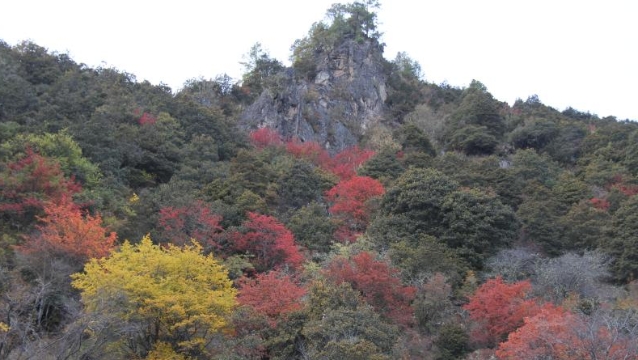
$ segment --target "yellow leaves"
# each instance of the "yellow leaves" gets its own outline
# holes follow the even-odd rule
[[[147,234],[136,246],[126,242],[108,258],[90,261],[85,267],[85,272],[72,275],[74,287],[82,291],[82,299],[88,311],[114,314],[126,321],[139,321],[152,324],[159,324],[157,329],[148,329],[145,335],[165,340],[174,338],[173,346],[182,347],[202,343],[202,336],[210,336],[226,327],[226,317],[236,305],[235,299],[236,291],[228,277],[227,272],[211,255],[205,256],[201,254],[202,247],[196,243],[182,247],[170,246],[166,248],[155,245]]]
[[[150,352],[146,358],[146,360],[185,360],[188,359],[184,356],[175,352],[170,345],[164,342],[159,342],[155,344],[154,349]]]
[[[134,194],[128,199],[129,203],[133,204],[137,203],[140,199],[138,195],[136,193],[132,193]]]
[[[8,332],[10,328],[9,327],[9,326],[2,322],[0,322],[0,332]]]

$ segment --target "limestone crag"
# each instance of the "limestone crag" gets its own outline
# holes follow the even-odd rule
[[[286,139],[297,138],[302,141],[315,141],[331,151],[337,151],[356,144],[372,125],[380,122],[386,111],[386,77],[384,70],[381,45],[375,39],[359,42],[349,39],[330,51],[316,50],[314,56],[316,70],[312,79],[302,78],[291,67],[278,75],[277,85],[266,88],[260,96],[241,116],[240,123],[244,128],[253,129],[267,127],[277,130]]]

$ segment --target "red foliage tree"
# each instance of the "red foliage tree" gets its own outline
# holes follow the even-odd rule
[[[262,272],[288,265],[294,268],[298,267],[303,262],[304,258],[295,244],[294,237],[291,231],[289,230],[274,217],[248,212],[248,220],[243,223],[242,227],[242,231],[237,231],[230,234],[230,238],[233,243],[235,250],[246,253],[253,256],[251,261],[255,267],[257,271]]]
[[[631,334],[627,332],[627,328],[621,329],[616,325],[625,323],[621,321],[610,321],[610,318],[602,319],[598,316],[589,316],[577,315],[548,303],[534,316],[525,319],[525,324],[517,330],[509,335],[508,340],[500,344],[496,352],[497,357],[504,360],[523,359],[555,359],[578,360],[613,359],[638,359],[638,345],[635,340],[635,332]]]
[[[267,147],[274,146],[278,146],[283,145],[280,135],[274,130],[266,127],[250,132],[249,136],[251,143],[255,148],[259,149],[263,149]]]
[[[391,267],[385,262],[375,260],[373,254],[366,252],[362,252],[348,259],[343,257],[336,258],[323,270],[327,278],[338,284],[345,282],[349,283],[356,290],[360,291],[364,299],[380,313],[388,317],[398,324],[407,326],[413,323],[413,313],[410,305],[416,294],[416,288],[409,286],[405,286],[401,283],[398,270]]]
[[[146,112],[145,111],[138,121],[139,124],[143,126],[148,125],[152,125],[156,123],[157,122],[157,118],[151,114]]]
[[[591,205],[597,209],[606,211],[609,209],[610,205],[609,201],[605,199],[599,198],[591,198],[590,201]]]
[[[293,156],[298,159],[303,159],[308,161],[318,166],[323,166],[330,161],[329,153],[324,149],[316,142],[302,142],[296,139],[292,139],[286,143],[286,148],[287,152]]]
[[[223,229],[219,224],[223,217],[212,213],[208,207],[201,201],[197,201],[189,206],[183,207],[165,207],[160,210],[159,226],[160,228],[160,236],[167,241],[176,245],[183,245],[188,243],[191,239],[195,240],[207,249],[221,250],[220,235]]]
[[[576,317],[571,313],[559,307],[547,304],[535,316],[525,319],[524,325],[514,332],[510,334],[507,341],[500,344],[496,354],[499,359],[586,359],[589,357],[576,356],[573,350],[582,346],[571,330],[577,323]]]
[[[479,344],[493,347],[503,340],[511,332],[523,325],[523,319],[538,312],[539,307],[534,300],[527,299],[527,295],[531,289],[530,281],[523,281],[511,284],[504,283],[501,277],[489,280],[479,287],[468,303],[464,307],[470,314],[470,318],[476,322],[477,327],[470,334],[473,341]]]
[[[348,148],[338,153],[329,161],[324,164],[325,168],[336,175],[342,180],[346,180],[356,175],[356,170],[369,159],[374,156],[375,152],[371,150],[362,149],[355,145],[354,147]]]
[[[338,218],[342,221],[342,225],[338,230],[339,238],[343,240],[354,240],[356,234],[364,231],[369,223],[371,210],[370,200],[384,194],[385,190],[383,186],[379,181],[369,177],[354,176],[337,184],[333,188],[326,192],[326,198],[332,205],[329,209],[330,213]]]
[[[628,197],[638,194],[638,185],[634,184],[627,183],[626,179],[622,175],[619,174],[615,175],[607,186],[608,189],[615,189],[619,191]]]
[[[237,299],[240,304],[250,306],[257,312],[266,316],[269,320],[272,326],[276,326],[277,321],[291,312],[302,309],[303,305],[301,299],[307,293],[306,288],[297,284],[291,276],[279,271],[275,270],[263,274],[259,274],[254,278],[243,278],[239,280],[239,291]]]
[[[29,223],[35,219],[35,215],[41,214],[46,203],[51,202],[58,203],[81,191],[81,186],[72,179],[67,179],[61,170],[58,162],[35,153],[31,149],[27,149],[26,156],[14,162],[8,163],[5,170],[0,176],[0,212],[21,223]]]
[[[15,248],[19,251],[27,254],[45,256],[58,255],[72,258],[82,263],[91,258],[101,258],[107,256],[115,244],[117,236],[114,232],[108,232],[102,225],[102,220],[99,214],[92,216],[81,211],[79,207],[67,199],[59,203],[49,202],[45,204],[44,209],[45,216],[39,218],[40,224],[36,225],[38,232],[25,237],[25,243]]]

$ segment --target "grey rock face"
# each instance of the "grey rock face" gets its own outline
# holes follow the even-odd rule
[[[266,89],[260,96],[240,117],[240,126],[249,129],[268,127],[276,130],[286,139],[297,138],[302,141],[315,141],[333,152],[355,145],[371,126],[381,121],[386,111],[386,78],[383,67],[382,48],[377,42],[371,40],[360,43],[353,40],[347,40],[332,51],[317,52],[315,56],[316,74],[312,80],[296,78],[292,68],[279,75],[278,86]]]

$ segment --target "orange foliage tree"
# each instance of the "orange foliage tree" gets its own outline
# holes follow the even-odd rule
[[[280,271],[274,270],[267,273],[259,274],[254,278],[242,278],[239,282],[239,291],[237,299],[240,304],[252,307],[257,313],[265,315],[268,318],[271,325],[275,326],[278,320],[284,317],[289,313],[303,309],[302,297],[307,293],[306,288],[297,284],[291,276]]]
[[[501,360],[530,359],[592,360],[601,359],[638,359],[638,345],[635,338],[635,320],[626,323],[627,318],[618,318],[596,315],[592,316],[576,315],[562,308],[547,304],[534,316],[525,319],[525,324],[517,330],[509,335],[508,340],[500,344],[495,354]]]
[[[523,281],[511,284],[504,283],[501,277],[489,280],[479,287],[468,303],[463,308],[469,312],[471,319],[475,321],[477,327],[470,333],[472,342],[490,347],[496,346],[500,342],[511,332],[523,325],[524,318],[533,315],[538,312],[538,306],[535,300],[527,299],[527,295],[531,289],[530,281]]]
[[[69,257],[83,263],[91,258],[101,258],[107,256],[116,243],[116,233],[108,232],[102,225],[102,220],[99,214],[93,216],[84,212],[75,204],[68,200],[59,203],[49,202],[44,205],[44,216],[38,218],[40,222],[36,227],[38,231],[33,234],[26,236],[24,244],[17,247],[18,251],[29,254],[34,254],[43,256],[56,254]]]
[[[323,270],[326,277],[338,285],[345,282],[349,283],[354,289],[361,292],[363,297],[367,303],[374,307],[376,311],[387,316],[398,324],[407,326],[413,323],[413,314],[411,303],[415,296],[416,288],[409,286],[405,286],[401,283],[398,270],[391,267],[385,262],[375,260],[372,254],[368,252],[362,252],[348,259],[343,257],[336,258]]]

